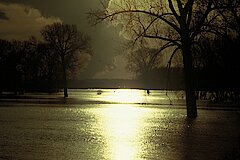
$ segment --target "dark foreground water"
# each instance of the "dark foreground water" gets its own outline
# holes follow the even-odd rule
[[[238,157],[240,146],[240,131],[239,124],[240,116],[239,111],[207,110],[199,110],[199,115],[196,120],[186,120],[186,110],[183,108],[165,106],[160,107],[157,105],[147,105],[144,103],[130,103],[132,102],[126,92],[121,96],[108,95],[110,101],[115,101],[115,103],[98,103],[94,103],[66,104],[62,105],[58,104],[54,104],[6,103],[0,105],[0,159],[19,160],[143,160],[208,160],[217,160],[234,159]],[[97,93],[98,96],[104,96],[104,94]],[[120,100],[123,103],[116,103]],[[134,97],[137,99],[137,93]]]

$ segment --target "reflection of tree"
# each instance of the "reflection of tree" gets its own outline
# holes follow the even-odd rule
[[[62,74],[64,86],[64,97],[68,97],[67,86],[67,70],[71,67],[73,67],[73,62],[77,59],[77,55],[82,52],[88,50],[89,50],[89,40],[87,36],[77,30],[77,26],[75,25],[71,25],[59,23],[53,23],[55,24],[45,26],[41,31],[42,35],[43,36],[45,41],[49,43],[49,44],[53,50],[53,52],[57,54],[58,55],[58,59],[62,68]]]

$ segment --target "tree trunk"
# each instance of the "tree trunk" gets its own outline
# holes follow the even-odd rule
[[[64,89],[64,97],[68,97],[68,93],[67,84],[67,79],[66,70],[66,66],[64,61],[62,61],[63,75],[63,83],[64,87],[63,85]]]
[[[197,107],[196,102],[195,89],[193,73],[192,57],[191,52],[190,45],[186,39],[182,45],[184,68],[185,87],[186,97],[187,115],[188,118],[196,118],[197,116]]]

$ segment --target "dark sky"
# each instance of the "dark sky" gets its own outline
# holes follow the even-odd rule
[[[131,78],[132,76],[125,71],[125,61],[121,55],[121,47],[119,44],[124,40],[119,37],[119,33],[117,29],[109,26],[105,23],[102,23],[93,28],[88,22],[86,17],[88,12],[93,9],[96,9],[101,7],[99,0],[0,0],[0,38],[7,39],[27,39],[29,36],[33,35],[37,36],[39,34],[39,30],[45,25],[51,23],[55,21],[61,21],[65,23],[72,24],[76,24],[80,30],[90,35],[92,40],[93,56],[87,68],[81,75],[81,79],[90,78]]]

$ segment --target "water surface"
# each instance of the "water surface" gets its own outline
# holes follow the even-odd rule
[[[153,160],[158,159],[162,160],[213,159],[226,159],[226,157],[233,157],[237,153],[238,143],[240,137],[239,120],[239,111],[203,110],[199,110],[199,117],[192,121],[186,119],[186,112],[185,108],[173,107],[169,105],[162,107],[158,107],[155,102],[165,98],[163,97],[157,99],[152,91],[148,96],[143,90],[111,90],[113,91],[103,90],[101,93],[84,90],[80,92],[71,93],[69,94],[81,101],[87,101],[87,103],[73,104],[43,104],[39,105],[31,104],[13,104],[9,106],[0,105],[0,159],[59,160],[73,159],[92,160]],[[154,105],[146,105],[145,100],[146,96],[149,101],[153,102]],[[155,91],[157,96],[162,93]]]

